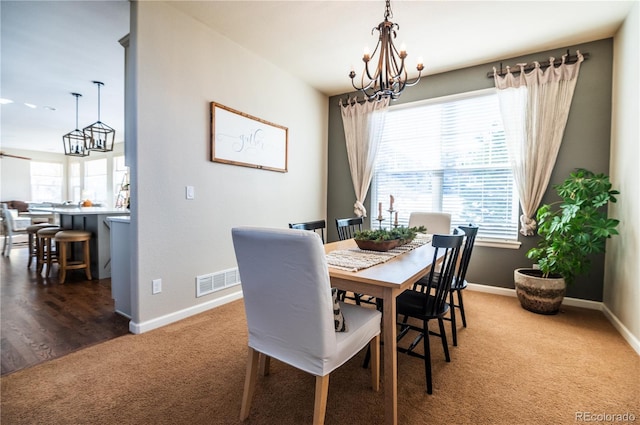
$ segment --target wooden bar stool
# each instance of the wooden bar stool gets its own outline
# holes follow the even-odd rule
[[[90,250],[89,243],[91,239],[91,232],[79,230],[64,230],[57,232],[54,239],[59,248],[58,256],[59,272],[59,279],[60,283],[65,283],[66,275],[67,270],[85,269],[85,273],[88,280],[92,280],[90,265]],[[82,260],[77,260],[71,261],[67,258],[69,254],[68,247],[75,242],[83,242],[83,256]]]
[[[54,249],[53,239],[57,233],[61,231],[61,230],[58,226],[54,227],[43,228],[36,231],[38,251],[37,260],[37,272],[41,274],[45,263],[47,266],[47,270],[46,277],[49,277],[51,266],[53,263],[57,263],[57,249]]]
[[[32,259],[36,258],[36,264],[37,266],[38,250],[38,244],[37,231],[44,228],[48,228],[59,227],[55,225],[48,223],[42,223],[29,226],[26,229],[28,236],[28,240],[29,258],[27,267],[30,268],[32,263]]]

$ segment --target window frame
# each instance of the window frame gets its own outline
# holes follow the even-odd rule
[[[512,238],[506,237],[489,237],[485,235],[478,235],[477,244],[486,246],[495,247],[516,249],[520,247],[518,227],[519,229],[519,221],[520,209],[517,191],[513,182],[512,190],[511,213],[511,220],[509,220],[509,227],[513,228]],[[495,89],[490,88],[443,96],[395,105],[389,108],[389,112],[394,112],[404,109],[412,109],[419,108],[430,105],[439,105],[444,104],[491,95],[497,96]],[[384,201],[387,194],[377,194],[376,191],[378,187],[378,174],[374,168],[370,194],[370,211],[372,211],[370,218],[370,228],[378,228],[380,224],[377,219],[378,203],[380,200]],[[387,216],[387,206],[383,206],[383,217],[385,221],[381,222],[383,226],[388,223],[386,220],[391,220],[391,216]],[[507,157],[507,161],[502,163],[502,165],[495,168],[503,170],[507,169],[511,170],[510,164]],[[440,201],[433,201],[437,204],[443,204],[444,195],[441,187],[440,192]],[[426,166],[424,170],[426,173],[434,171]],[[401,221],[408,222],[408,214],[404,214],[407,216]],[[483,167],[477,166],[473,168],[481,168]]]

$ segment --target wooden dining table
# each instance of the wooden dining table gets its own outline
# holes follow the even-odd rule
[[[347,271],[329,266],[329,274],[332,287],[347,291],[370,295],[383,300],[382,332],[383,346],[383,383],[385,411],[385,424],[394,425],[398,424],[398,391],[397,360],[396,297],[406,289],[430,271],[434,253],[434,249],[430,242],[419,247],[399,255],[387,261],[377,265],[356,271]],[[325,244],[325,252],[329,253],[333,251],[350,249],[358,247],[353,239],[342,241]]]

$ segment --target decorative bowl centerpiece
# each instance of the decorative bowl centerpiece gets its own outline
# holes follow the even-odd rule
[[[426,229],[424,226],[408,228],[402,226],[388,230],[386,229],[370,230],[368,229],[356,232],[354,239],[359,248],[363,250],[368,250],[381,252],[385,252],[410,242],[414,239],[417,233],[426,233]]]

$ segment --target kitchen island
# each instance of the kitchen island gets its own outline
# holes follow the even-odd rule
[[[89,207],[72,207],[39,208],[33,212],[38,211],[53,213],[59,217],[59,226],[64,229],[84,230],[92,232],[92,238],[90,242],[91,273],[94,278],[103,279],[111,277],[110,236],[110,223],[106,218],[111,216],[130,215],[130,210],[123,208]]]

